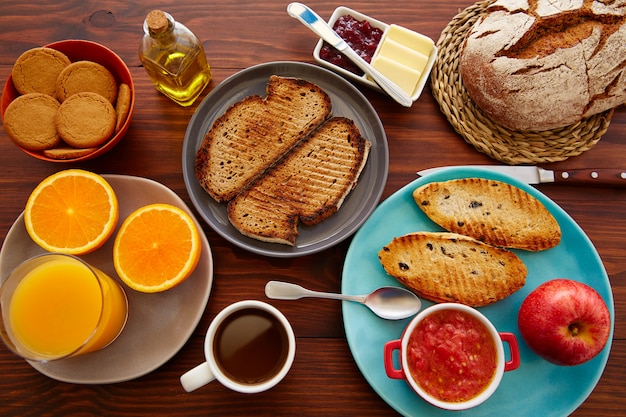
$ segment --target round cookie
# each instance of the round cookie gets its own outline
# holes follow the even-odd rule
[[[123,83],[119,85],[118,91],[118,95],[116,105],[117,121],[116,125],[115,132],[118,132],[121,128],[126,120],[130,111],[131,97],[131,93],[130,88],[127,84]]]
[[[19,56],[12,69],[12,80],[16,89],[20,94],[37,93],[41,93],[56,97],[55,91],[58,76],[71,62],[67,56],[61,52],[50,48],[41,47],[30,49]]]
[[[98,94],[91,92],[83,92],[72,95],[63,102],[58,109],[55,121],[57,130],[62,140],[69,145],[76,148],[85,148],[96,147],[104,143],[110,138],[114,131],[116,123],[116,113],[112,104],[105,98]]]
[[[18,97],[11,102],[5,110],[3,123],[9,138],[22,148],[30,150],[37,151],[53,148],[62,142],[55,126],[55,118],[60,105],[56,99],[46,94],[40,93],[30,93]]]
[[[79,158],[90,154],[96,151],[99,148],[89,148],[81,149],[64,146],[60,147],[46,150],[42,151],[45,156],[53,159],[62,160],[67,160]]]
[[[74,94],[82,92],[91,92],[96,93],[104,97],[112,103],[116,101],[118,91],[118,87],[115,79],[111,72],[103,66],[97,63],[90,61],[77,61],[64,68],[57,78],[56,85],[57,98],[62,102]]]

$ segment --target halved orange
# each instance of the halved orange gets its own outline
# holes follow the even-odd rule
[[[118,200],[112,187],[103,177],[92,172],[78,169],[68,169],[56,173],[43,180],[32,192],[26,204],[24,215],[24,221],[28,233],[35,243],[48,251],[79,255],[91,252],[102,246],[112,234],[118,222],[119,211]]]
[[[158,203],[141,207],[129,215],[122,224],[115,238],[113,253],[114,266],[120,278],[130,287],[138,291],[152,293],[167,290],[183,282],[195,269],[201,254],[201,245],[199,233],[193,219],[183,209],[167,204]]]

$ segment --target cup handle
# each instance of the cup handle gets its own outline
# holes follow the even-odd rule
[[[195,390],[209,383],[215,379],[215,377],[209,366],[208,362],[205,362],[188,371],[180,377],[181,384],[187,393]]]
[[[519,348],[516,336],[511,333],[503,332],[499,333],[501,340],[509,345],[510,356],[510,360],[505,363],[504,372],[509,371],[517,369],[520,365],[521,360]]]
[[[384,346],[384,366],[388,377],[394,379],[405,379],[405,375],[403,369],[395,369],[394,365],[393,356],[393,351],[401,349],[401,340],[388,341]]]

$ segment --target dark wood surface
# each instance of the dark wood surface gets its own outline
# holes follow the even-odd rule
[[[269,392],[253,395],[234,394],[216,383],[189,395],[179,386],[179,376],[202,360],[203,339],[208,325],[217,312],[232,302],[248,298],[266,300],[262,289],[266,281],[277,277],[324,291],[340,291],[341,270],[349,241],[317,254],[293,259],[275,259],[252,254],[231,245],[205,224],[215,263],[214,282],[208,305],[193,336],[173,358],[154,371],[136,380],[108,385],[81,385],[58,382],[43,375],[0,346],[0,415],[109,415],[124,416],[147,415],[345,415],[392,416],[396,412],[373,391],[354,363],[345,337],[339,302],[310,299],[302,302],[270,301],[287,315],[297,335],[297,355],[292,369],[284,381]],[[130,67],[136,87],[136,105],[132,126],[123,141],[108,154],[82,164],[60,165],[38,161],[21,152],[10,142],[4,130],[0,130],[0,240],[21,212],[30,192],[43,178],[63,168],[78,167],[100,173],[114,173],[147,177],[168,186],[192,207],[181,171],[181,151],[185,129],[199,102],[188,108],[181,108],[155,91],[139,61],[137,54],[144,16],[154,8],[164,8],[194,31],[203,41],[214,77],[204,96],[230,75],[255,64],[280,60],[311,62],[316,37],[285,12],[288,1],[255,0],[179,1],[40,1],[21,2],[0,0],[0,80],[4,83],[16,58],[25,50],[57,40],[75,38],[97,41],[116,51]],[[615,296],[615,330],[611,354],[604,374],[592,393],[573,415],[580,416],[622,416],[626,407],[626,224],[626,194],[625,189],[544,185],[536,186],[569,213],[593,241],[605,265]],[[497,163],[464,142],[448,124],[427,87],[419,101],[406,110],[381,94],[360,87],[378,112],[388,135],[390,157],[389,174],[383,199],[414,179],[416,170],[443,165]],[[373,1],[351,1],[343,4],[386,22],[402,25],[437,39],[448,22],[461,10],[472,4],[469,0],[395,1],[388,5]],[[549,166],[561,168],[612,167],[626,169],[626,111],[617,108],[608,131],[594,148],[577,157]],[[310,5],[326,19],[339,4],[325,1],[309,1]]]

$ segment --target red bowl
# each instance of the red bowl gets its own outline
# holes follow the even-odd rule
[[[19,147],[22,151],[35,158],[46,161],[59,163],[76,162],[92,159],[109,151],[124,137],[130,125],[134,109],[135,99],[135,90],[130,71],[122,59],[114,52],[101,44],[84,40],[62,40],[44,46],[63,52],[72,62],[83,60],[88,60],[101,64],[109,70],[119,84],[124,83],[129,86],[131,94],[130,106],[128,116],[120,129],[114,136],[92,153],[73,159],[55,159],[47,157],[41,152],[29,150]],[[11,74],[9,76],[4,86],[0,104],[0,115],[4,121],[4,114],[7,107],[12,101],[20,95],[14,87]]]

